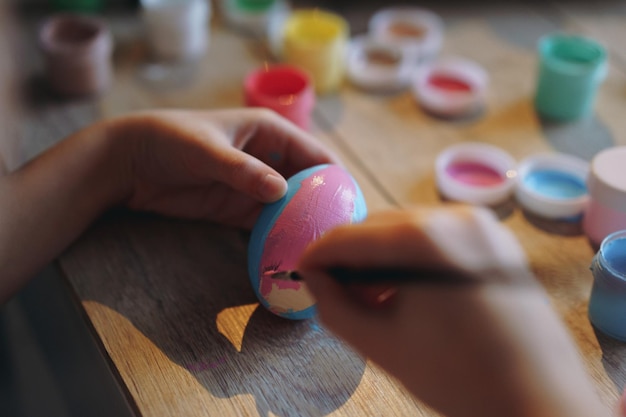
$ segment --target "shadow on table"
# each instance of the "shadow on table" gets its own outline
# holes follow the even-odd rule
[[[594,327],[593,329],[602,351],[602,364],[607,374],[611,379],[619,393],[622,393],[626,386],[626,365],[623,360],[623,358],[626,353],[626,343],[613,339],[599,331]]]
[[[64,256],[62,264],[82,301],[92,300],[110,307],[131,321],[134,326],[174,362],[185,368],[215,397],[226,398],[244,394],[253,394],[260,416],[267,416],[270,411],[278,416],[315,416],[329,414],[346,402],[358,386],[365,368],[364,361],[318,325],[315,320],[295,322],[277,317],[260,307],[246,313],[237,311],[257,302],[246,272],[247,235],[235,230],[205,223],[168,220],[135,214],[115,213],[102,220]],[[217,324],[220,312],[235,311],[223,323]],[[240,342],[231,333],[242,333]]]

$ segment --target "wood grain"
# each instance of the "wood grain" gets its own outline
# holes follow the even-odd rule
[[[112,213],[100,221],[60,258],[60,263],[143,416],[320,416],[437,415],[406,394],[398,384],[324,330],[316,321],[287,322],[258,307],[246,274],[246,233],[201,222],[186,222],[130,213]],[[518,160],[533,153],[555,150],[590,158],[597,151],[613,144],[626,144],[626,72],[621,57],[623,14],[611,12],[622,8],[607,0],[605,7],[583,9],[570,3],[526,5],[515,3],[474,6],[433,5],[447,23],[444,53],[473,58],[490,72],[491,84],[487,108],[481,115],[461,121],[440,120],[423,112],[408,92],[392,95],[369,95],[346,83],[338,95],[320,98],[315,111],[313,133],[341,156],[362,187],[371,212],[397,205],[442,204],[433,179],[433,158],[448,145],[465,141],[480,141],[503,147]],[[34,118],[49,110],[49,125],[67,126],[57,121],[83,110],[81,121],[141,109],[161,107],[216,108],[242,105],[241,82],[246,73],[269,58],[263,44],[216,25],[212,30],[209,54],[194,67],[172,68],[167,73],[147,64],[136,15],[110,17],[117,41],[115,86],[104,98],[86,107],[40,107]],[[603,400],[612,405],[626,382],[626,346],[595,332],[587,318],[587,304],[592,278],[588,268],[594,252],[576,225],[540,221],[511,204],[502,214],[502,221],[512,229],[526,250],[532,267],[575,339]],[[534,45],[541,35],[555,30],[574,28],[604,39],[613,51],[610,74],[599,94],[594,118],[560,126],[543,122],[533,111],[532,99],[537,61]],[[381,2],[364,2],[363,7],[338,5],[352,21],[356,32],[362,31],[369,15]],[[33,138],[30,155],[48,144]]]

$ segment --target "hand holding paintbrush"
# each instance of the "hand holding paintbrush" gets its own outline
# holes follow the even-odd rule
[[[413,394],[446,416],[573,417],[609,415],[598,399],[568,333],[552,309],[545,293],[528,269],[524,253],[514,236],[489,211],[466,207],[390,211],[373,215],[360,224],[335,228],[310,245],[294,271],[275,275],[280,279],[303,279],[315,298],[321,321],[332,331],[350,344],[360,353],[392,374]],[[394,293],[376,308],[364,301],[361,291],[370,288]]]

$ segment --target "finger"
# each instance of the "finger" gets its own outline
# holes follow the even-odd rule
[[[221,150],[221,155],[215,161],[213,169],[211,170],[216,180],[220,181],[245,194],[261,202],[268,203],[276,201],[285,195],[287,188],[287,183],[284,177],[275,170],[263,162],[253,156],[233,147],[226,147]]]
[[[286,119],[271,111],[264,109],[248,109],[244,113],[235,146],[241,148],[274,167],[282,174],[288,177],[302,170],[315,165],[330,163],[341,164],[340,159],[316,138],[298,127]]]
[[[384,317],[379,310],[371,310],[350,294],[349,290],[335,282],[331,277],[318,271],[305,270],[301,273],[311,293],[316,300],[316,306],[320,320],[332,331],[354,346],[363,346],[370,334]]]
[[[300,260],[299,269],[320,270],[326,270],[331,267],[338,266],[354,268],[383,267],[430,267],[445,266],[444,258],[424,233],[421,226],[422,220],[422,212],[396,211],[391,211],[372,216],[362,223],[353,225],[341,226],[330,231],[309,246]]]

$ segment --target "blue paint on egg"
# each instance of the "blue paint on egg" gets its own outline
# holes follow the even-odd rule
[[[252,286],[261,304],[274,313],[282,317],[297,320],[311,318],[315,313],[314,301],[302,282],[271,279],[271,273],[294,270],[301,255],[309,244],[320,237],[327,231],[339,225],[359,222],[365,219],[367,212],[365,200],[360,188],[352,176],[339,165],[325,164],[306,169],[287,179],[288,191],[283,198],[264,207],[252,231],[248,249],[248,270]]]

